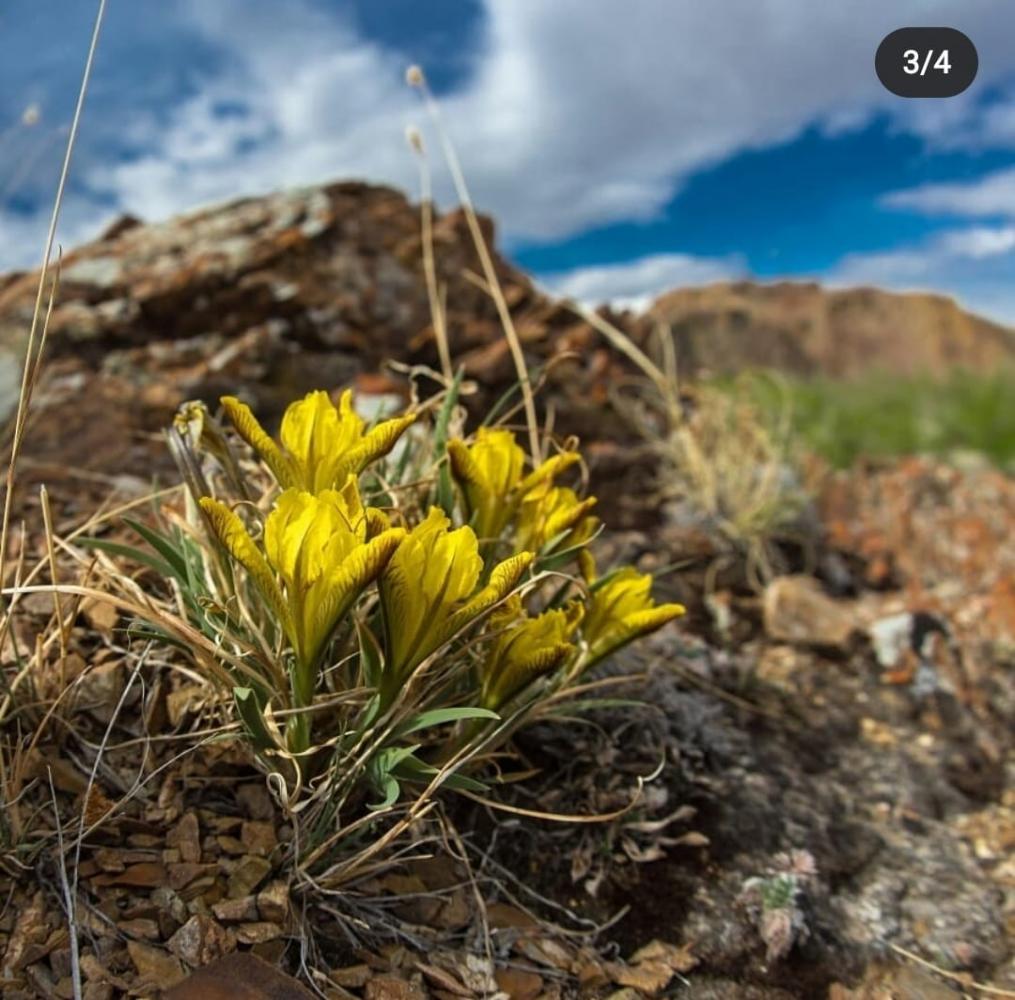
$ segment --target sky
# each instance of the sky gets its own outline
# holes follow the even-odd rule
[[[670,287],[734,278],[796,279],[944,292],[989,317],[1015,324],[1015,3],[1007,0],[853,0],[847,4],[792,0],[196,0],[110,0],[59,232],[66,248],[91,237],[124,211],[154,221],[213,202],[298,185],[355,177],[395,185],[415,198],[419,192],[418,163],[404,139],[407,126],[420,128],[442,206],[455,199],[419,94],[404,83],[408,64],[423,65],[479,208],[497,217],[500,249],[549,289],[587,301],[640,305]],[[93,0],[3,0],[0,20],[0,269],[38,263],[95,10]],[[885,34],[906,25],[944,25],[964,30],[979,51],[979,73],[966,93],[950,99],[903,99],[886,92],[874,74],[874,53]]]

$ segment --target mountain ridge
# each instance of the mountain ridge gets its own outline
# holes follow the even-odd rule
[[[947,295],[928,292],[894,292],[871,286],[828,288],[816,282],[782,281],[768,283],[740,280],[672,290],[656,298],[646,314],[672,328],[681,369],[695,373],[732,374],[746,367],[772,367],[792,375],[853,378],[877,371],[904,376],[942,376],[957,367],[983,372],[1015,361],[1015,330],[969,311]]]

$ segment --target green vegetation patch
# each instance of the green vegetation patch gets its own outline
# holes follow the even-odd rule
[[[816,452],[837,467],[848,467],[861,457],[888,457],[924,453],[948,458],[958,452],[979,452],[999,467],[1015,468],[1015,369],[987,375],[957,370],[943,380],[927,376],[903,378],[886,374],[847,380],[820,378],[805,380],[778,376],[750,378],[747,391],[766,418],[774,423],[787,421],[792,435],[806,448]]]

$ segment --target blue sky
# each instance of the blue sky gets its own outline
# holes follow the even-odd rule
[[[423,130],[442,203],[451,204],[451,191],[417,95],[403,84],[406,65],[421,62],[437,94],[478,205],[499,218],[502,248],[552,289],[591,301],[641,302],[670,286],[736,277],[795,278],[943,291],[986,314],[1015,324],[1015,4],[1005,0],[855,0],[848,5],[791,0],[274,0],[111,0],[60,235],[66,246],[87,238],[122,210],[153,220],[229,197],[345,177],[383,181],[417,193],[417,166],[403,138],[407,125]],[[4,0],[0,25],[0,267],[27,266],[38,258],[94,10],[92,0]],[[903,100],[883,91],[873,74],[873,54],[885,33],[907,24],[950,25],[966,32],[980,51],[980,75],[967,93],[950,100]]]

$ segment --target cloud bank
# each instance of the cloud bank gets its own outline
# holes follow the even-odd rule
[[[661,291],[678,287],[699,285],[746,276],[748,270],[745,262],[734,258],[706,258],[676,253],[651,255],[620,264],[587,267],[543,276],[541,283],[552,294],[573,299],[593,307],[605,302],[621,309],[644,310]]]

